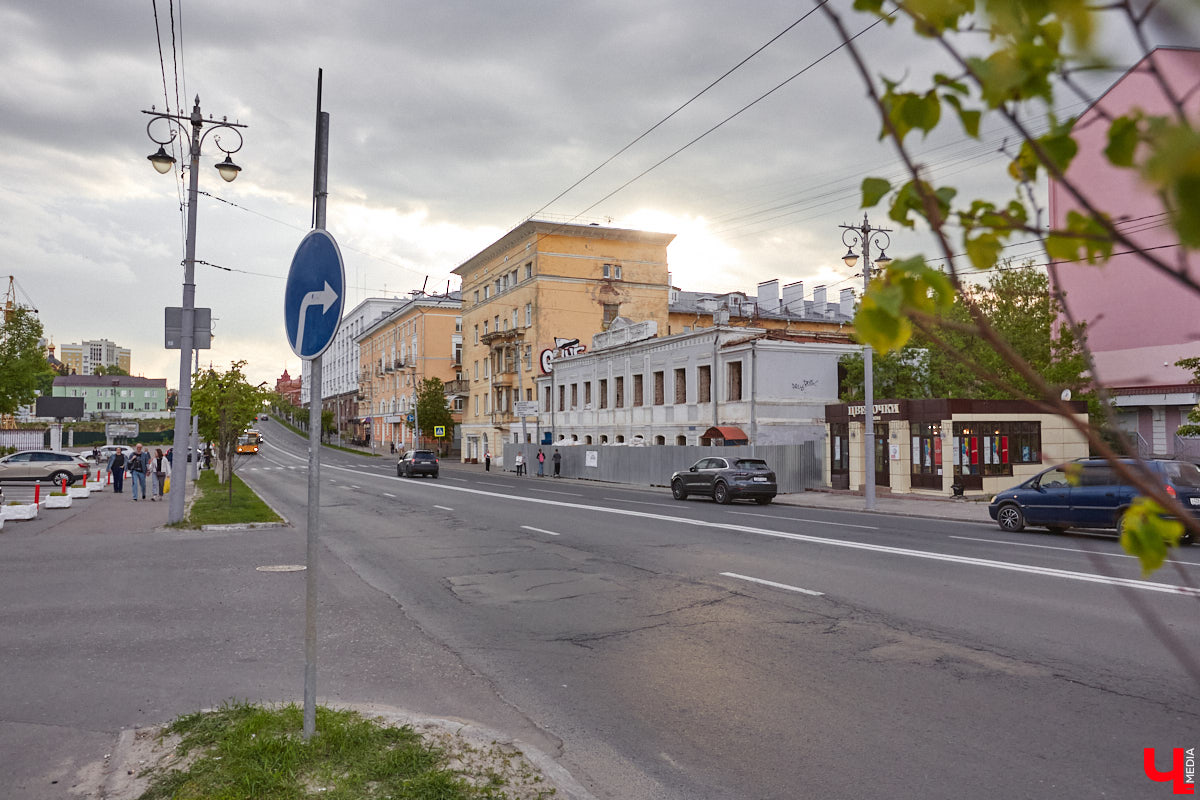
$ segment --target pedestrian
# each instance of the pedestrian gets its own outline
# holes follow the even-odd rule
[[[490,450],[486,450],[484,455],[485,467],[485,471],[490,471],[491,457]]]
[[[123,480],[126,467],[126,458],[123,451],[119,448],[114,450],[107,463],[107,467],[113,487],[114,493],[123,493]]]
[[[524,457],[522,452],[518,452],[515,456],[514,461],[516,469],[516,474],[520,476],[525,474],[525,464]]]
[[[544,471],[545,455],[543,451],[539,448],[537,456],[538,466],[537,477],[544,477]]]
[[[165,456],[168,462],[173,465],[173,446],[168,448],[166,452]],[[155,451],[162,456],[161,449]]]
[[[211,463],[212,459],[212,448],[210,443],[206,443],[204,450],[204,469],[211,469],[212,467]]]
[[[561,460],[562,458],[561,454],[556,448],[553,455],[554,475],[555,478],[560,477]]]
[[[92,461],[99,463],[101,455],[98,445],[93,444],[92,453]]]
[[[133,501],[147,498],[147,490],[146,477],[148,469],[149,453],[144,450],[141,443],[137,443],[133,452],[127,460],[131,478]]]
[[[154,487],[156,491],[152,492],[151,500],[162,499],[165,494],[165,486],[166,480],[170,477],[172,469],[172,465],[170,457],[170,449],[165,457],[161,448],[155,450],[155,455],[151,462],[152,470],[154,477]]]

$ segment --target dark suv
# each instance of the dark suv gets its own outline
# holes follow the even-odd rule
[[[989,506],[989,515],[1006,531],[1022,531],[1026,525],[1046,527],[1052,532],[1062,532],[1069,528],[1112,528],[1121,531],[1125,512],[1140,492],[1121,478],[1106,460],[1088,459],[1058,466],[1038,474],[1018,486],[998,493]],[[1200,468],[1188,462],[1168,460],[1148,460],[1144,466],[1162,482],[1166,492],[1200,518]],[[1195,536],[1186,529],[1180,544],[1192,544]],[[1129,460],[1124,462],[1137,469],[1136,462]]]
[[[777,494],[777,477],[764,460],[755,458],[708,457],[701,459],[688,469],[674,472],[670,483],[674,499],[683,500],[690,494],[702,494],[710,496],[718,503],[725,504],[736,498],[752,498],[760,504],[768,504]]]
[[[426,450],[412,450],[404,453],[397,462],[397,476],[410,478],[419,475],[437,478],[439,473],[439,460],[434,452]]]

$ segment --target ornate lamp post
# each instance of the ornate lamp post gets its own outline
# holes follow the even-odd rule
[[[173,446],[175,457],[180,457],[185,477],[189,444],[189,419],[191,415],[191,355],[194,344],[195,306],[194,273],[199,161],[203,139],[215,131],[227,129],[238,138],[236,147],[225,148],[219,135],[213,137],[215,144],[227,157],[215,167],[226,182],[233,182],[241,168],[232,161],[231,154],[241,149],[244,140],[239,130],[248,126],[228,122],[226,117],[219,121],[202,118],[198,95],[190,116],[176,115],[154,111],[142,111],[152,117],[147,126],[147,135],[161,147],[147,158],[160,174],[168,174],[176,164],[175,159],[163,149],[181,135],[188,145],[190,163],[182,311],[182,328],[180,340],[179,392],[175,415]],[[184,513],[187,479],[172,482],[169,500],[168,522],[181,522]],[[157,137],[154,132],[155,122],[166,123],[169,134],[165,139]]]
[[[886,254],[886,249],[890,244],[889,229],[872,228],[865,213],[861,226],[839,225],[843,230],[842,238],[848,249],[842,261],[848,266],[855,267],[859,257],[854,251],[854,247],[861,244],[863,262],[864,296],[871,279],[872,261],[870,253],[872,242],[879,246],[880,254],[873,263],[883,266],[892,261]],[[864,493],[866,510],[874,510],[876,490],[874,416],[874,400],[872,348],[865,344],[863,349],[864,369]]]

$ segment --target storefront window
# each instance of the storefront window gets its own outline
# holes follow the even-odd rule
[[[955,423],[953,433],[953,462],[955,475],[1012,476],[1012,464],[1036,464],[1041,462],[1040,422],[995,422]]]

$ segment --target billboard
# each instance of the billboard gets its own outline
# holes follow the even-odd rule
[[[53,397],[37,397],[36,401],[35,412],[36,417],[63,418],[82,418],[85,413],[85,398]]]

